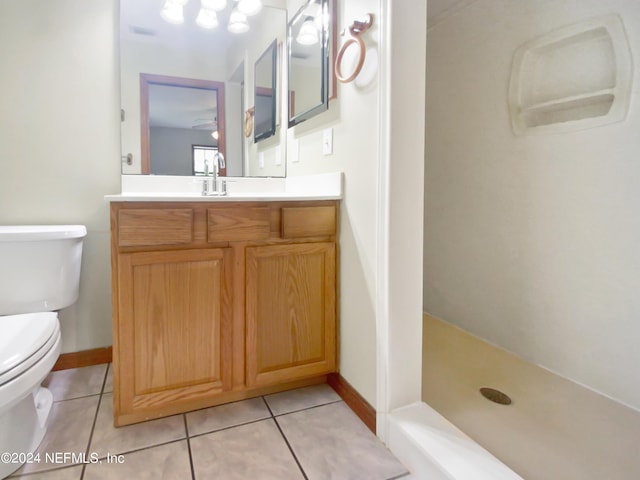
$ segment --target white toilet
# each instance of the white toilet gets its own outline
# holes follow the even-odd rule
[[[40,384],[50,372],[60,353],[60,327],[56,311],[73,304],[78,296],[83,239],[86,235],[86,227],[77,225],[56,226],[0,226],[0,453],[16,453],[15,459],[24,461],[25,454],[35,452],[46,432],[47,420],[53,402],[52,393]],[[21,463],[8,463],[0,461],[0,479],[20,468]]]

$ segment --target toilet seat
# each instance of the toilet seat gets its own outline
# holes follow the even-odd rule
[[[59,339],[60,329],[57,314],[53,312],[43,312],[27,314],[0,316],[0,386],[4,385],[22,374],[43,358],[53,347]]]

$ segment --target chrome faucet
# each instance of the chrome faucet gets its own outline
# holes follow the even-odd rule
[[[223,196],[227,194],[226,183],[226,179],[221,179],[220,185],[220,189],[218,189],[218,169],[222,169],[225,168],[225,162],[223,154],[217,151],[214,155],[214,163],[210,173],[208,160],[205,160],[204,176],[202,194],[203,196],[210,195],[214,195]],[[209,189],[209,181],[211,181],[211,189]]]
[[[226,186],[226,179],[221,179],[220,185],[220,189],[218,189],[218,169],[225,169],[225,161],[224,157],[222,153],[218,151],[214,154],[214,162],[212,180],[212,195],[227,195]]]

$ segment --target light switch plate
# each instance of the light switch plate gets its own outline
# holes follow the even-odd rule
[[[294,139],[291,143],[291,147],[292,147],[290,152],[288,151],[289,160],[293,163],[297,163],[300,161],[299,156],[300,147],[299,144],[300,143],[299,139]]]
[[[281,153],[281,148],[279,145],[275,147],[275,164],[276,166],[280,166],[282,164]]]
[[[258,160],[259,166],[260,168],[264,168],[265,165],[264,152],[259,152]]]
[[[323,151],[323,155],[329,155],[333,154],[333,128],[328,128],[323,131],[323,141],[322,145]]]

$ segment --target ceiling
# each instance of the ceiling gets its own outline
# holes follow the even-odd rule
[[[170,46],[177,49],[184,48],[193,48],[199,46],[205,46],[209,51],[218,49],[222,51],[229,47],[232,40],[232,34],[225,29],[229,12],[223,11],[218,16],[220,24],[217,29],[209,30],[200,28],[195,23],[200,4],[199,0],[190,0],[184,7],[185,22],[181,25],[173,25],[163,20],[159,14],[165,0],[120,0],[120,37],[125,39]]]
[[[202,89],[161,85],[149,85],[149,123],[151,127],[192,128],[203,125],[216,119],[217,115],[216,101],[217,95],[215,91]],[[209,130],[216,130],[212,124]]]

